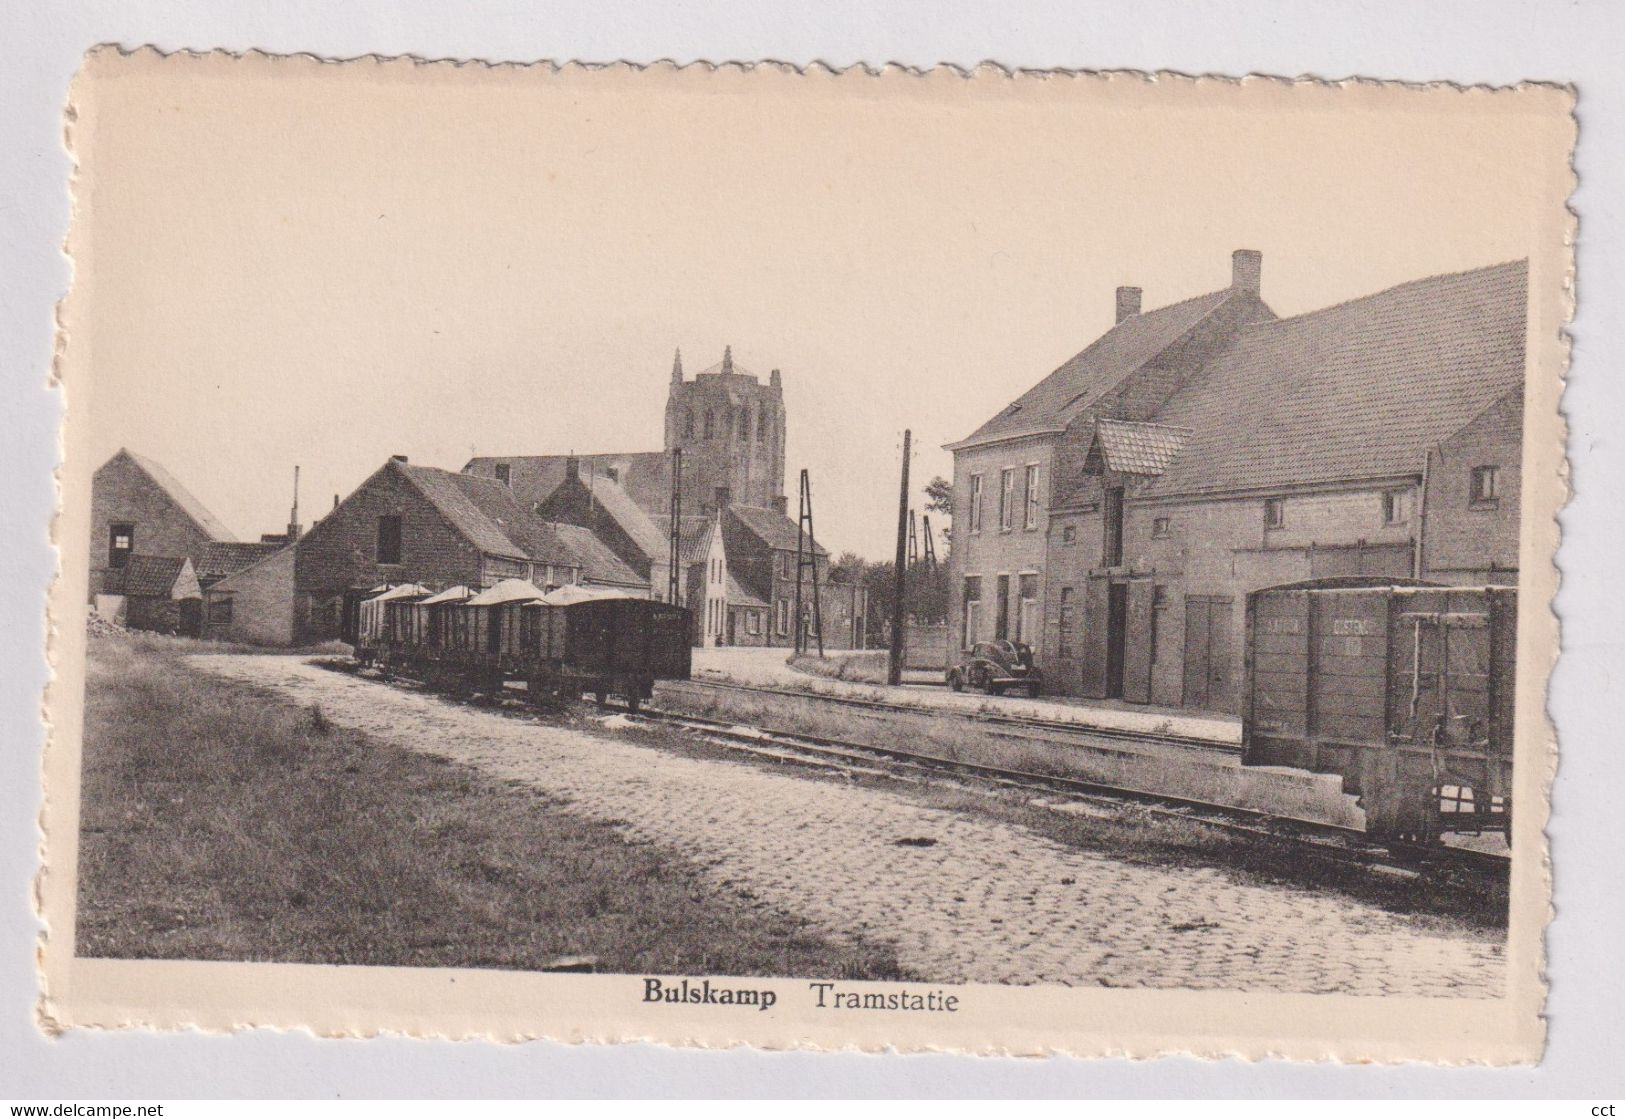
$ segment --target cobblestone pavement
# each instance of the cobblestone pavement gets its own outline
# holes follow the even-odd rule
[[[887,700],[925,707],[970,711],[991,708],[1013,715],[1035,717],[1129,731],[1163,731],[1239,744],[1242,722],[1235,718],[1136,705],[1112,706],[1110,701],[1094,701],[1055,696],[1034,700],[1021,695],[992,697],[978,693],[954,693],[943,686],[906,686],[898,688],[818,677],[792,668],[785,662],[789,652],[784,648],[731,646],[693,650],[693,668],[696,681],[709,677],[761,685]],[[852,654],[830,653],[832,657]]]
[[[207,671],[273,688],[304,704],[319,704],[328,719],[406,748],[454,759],[501,779],[521,779],[569,801],[569,811],[619,823],[625,833],[693,859],[717,884],[804,919],[824,935],[894,943],[903,966],[927,981],[1061,984],[1493,997],[1505,982],[1501,947],[1469,936],[1434,932],[1411,920],[1335,894],[1237,884],[1220,870],[1135,866],[1057,843],[1020,827],[921,805],[905,795],[732,762],[695,758],[459,705],[278,656],[205,656],[192,661]]]

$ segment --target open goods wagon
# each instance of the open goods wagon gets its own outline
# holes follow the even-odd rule
[[[625,698],[633,710],[651,695],[655,680],[690,678],[689,612],[681,607],[644,599],[579,592],[545,594],[530,585],[510,581],[476,595],[459,586],[432,596],[399,595],[383,604],[376,659],[388,670],[418,677],[434,686],[459,691],[498,694],[510,679],[524,681],[533,700],[592,692],[602,704],[612,692]]]
[[[1344,578],[1293,584],[1252,592],[1247,601],[1244,764],[1285,766],[1342,775],[1345,791],[1359,795],[1370,834],[1396,847],[1430,845],[1447,832],[1511,831],[1517,592],[1514,587],[1447,587],[1405,581]]]

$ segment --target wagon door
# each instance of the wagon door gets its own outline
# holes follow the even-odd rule
[[[1482,592],[1441,592],[1412,596],[1395,622],[1395,673],[1390,722],[1396,743],[1409,759],[1410,783],[1430,796],[1428,805],[1414,805],[1413,812],[1425,818],[1438,811],[1437,825],[1446,830],[1465,830],[1505,822],[1510,788],[1510,759],[1497,756],[1496,746],[1500,739],[1500,689],[1509,685],[1496,670],[1497,635],[1491,598]],[[1436,825],[1430,820],[1414,825],[1418,830]]]
[[[1309,742],[1309,593],[1299,590],[1259,592],[1249,600],[1250,653],[1247,707],[1247,763],[1252,764],[1279,764],[1311,769],[1314,755]]]

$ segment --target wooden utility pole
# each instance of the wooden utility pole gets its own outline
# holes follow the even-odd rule
[[[894,576],[894,591],[888,672],[888,683],[894,685],[901,684],[905,607],[905,582],[908,534],[910,525],[909,494],[909,472],[911,452],[911,431],[906,429],[904,433]]]
[[[672,452],[672,480],[670,500],[669,557],[668,582],[668,601],[674,605],[683,605],[679,597],[681,582],[680,578],[681,510],[681,448],[674,448]]]

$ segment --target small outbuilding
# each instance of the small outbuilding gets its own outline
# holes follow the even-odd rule
[[[96,613],[134,629],[196,637],[201,633],[202,592],[190,558],[134,554],[127,557],[122,566],[105,572],[102,592],[96,599]]]

